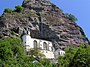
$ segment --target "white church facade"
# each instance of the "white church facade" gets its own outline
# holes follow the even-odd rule
[[[30,31],[27,31],[22,37],[22,42],[26,50],[26,51],[30,51],[32,49],[37,48],[41,50],[39,51],[43,52],[41,53],[45,55],[45,58],[52,59],[56,58],[55,57],[55,53],[56,53],[53,46],[52,42],[40,39],[31,38],[30,33]],[[63,55],[65,53],[64,51]]]

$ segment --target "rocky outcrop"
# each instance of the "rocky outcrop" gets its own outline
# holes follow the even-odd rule
[[[24,0],[23,4],[24,10],[21,12],[15,12],[15,11],[11,13],[4,13],[0,18],[0,38],[6,37],[10,36],[8,37],[20,37],[22,34],[23,30],[29,28],[29,29],[31,32],[31,36],[35,38],[38,38],[52,41],[56,49],[57,48],[64,48],[70,46],[79,46],[81,44],[87,44],[89,43],[88,39],[84,36],[84,32],[82,32],[80,27],[74,22],[73,22],[66,18],[65,17],[64,13],[55,5],[51,3],[49,2],[51,1],[45,0]]]

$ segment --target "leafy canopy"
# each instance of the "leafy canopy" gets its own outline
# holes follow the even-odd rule
[[[61,67],[90,67],[90,46],[84,45],[80,45],[80,47],[72,48],[68,48],[67,47],[65,56],[60,56],[58,59],[60,66]]]
[[[21,39],[19,38],[3,38],[5,39],[0,39],[0,67],[56,67],[56,64],[54,64],[50,63],[50,60],[46,59],[47,58],[43,59],[40,57],[43,56],[40,52],[39,54],[39,50],[35,49],[36,50],[32,50],[28,53],[32,54],[30,56],[26,55],[26,51],[25,51],[23,46],[22,45]],[[40,62],[36,63],[33,63],[34,60],[38,60]]]
[[[67,13],[65,13],[65,17],[73,22],[77,21],[77,19],[74,15]]]
[[[20,6],[15,6],[15,10],[16,12],[20,12],[24,10],[24,7]]]
[[[8,8],[7,8],[3,11],[7,13],[12,13],[14,11],[12,9]]]

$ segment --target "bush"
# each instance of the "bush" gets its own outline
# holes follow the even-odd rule
[[[7,8],[3,11],[7,13],[12,13],[14,11],[12,9],[8,8]]]
[[[20,6],[16,6],[15,9],[16,12],[20,12],[24,10],[24,7]]]
[[[67,48],[65,52],[65,56],[60,56],[58,59],[58,60],[60,67],[90,67],[90,46],[89,45],[85,45],[81,44],[79,47],[75,47],[71,48],[72,47]]]
[[[74,15],[67,13],[65,13],[65,17],[73,22],[77,21],[77,19]]]
[[[22,47],[21,43],[22,45],[21,40],[20,38],[2,38],[4,39],[0,39],[0,67],[56,67],[56,64],[51,65],[53,64],[49,62],[51,61],[47,59],[46,59],[42,58],[44,59],[38,58],[40,59],[36,58],[32,57],[34,56],[27,56],[23,46]],[[32,55],[37,56],[41,56],[38,50],[32,50]],[[34,63],[31,61],[35,60],[35,59],[39,61],[39,62]]]
[[[6,61],[8,59],[9,60],[11,58],[15,57],[16,53],[17,55],[18,56],[19,56],[23,54],[22,52],[24,51],[22,46],[21,45],[21,39],[17,38],[3,38],[5,39],[0,39],[0,58],[2,61]]]

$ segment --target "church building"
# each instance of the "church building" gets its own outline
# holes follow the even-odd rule
[[[66,52],[60,49],[55,50],[53,46],[52,42],[40,39],[32,38],[31,39],[30,32],[31,31],[26,30],[28,31],[24,31],[24,33],[22,37],[22,41],[23,45],[25,48],[27,52],[31,50],[36,48],[40,50],[42,53],[43,54],[45,55],[45,58],[52,59],[58,58],[59,56],[63,56],[65,53]]]
[[[44,54],[46,58],[51,59],[55,58],[54,57],[54,52],[53,48],[54,50],[52,43],[52,42],[40,39],[31,38],[30,33],[30,31],[26,31],[26,33],[24,33],[23,37],[22,35],[22,42],[26,50],[26,51],[30,51],[32,49],[37,48],[41,50],[42,54]]]

